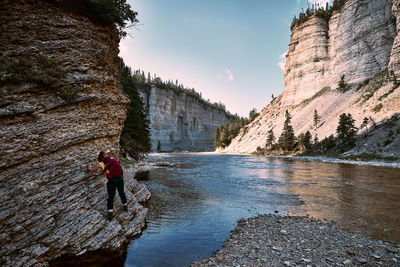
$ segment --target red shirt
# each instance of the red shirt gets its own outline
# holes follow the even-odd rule
[[[106,175],[107,179],[119,177],[119,176],[123,175],[123,172],[122,167],[118,160],[115,158],[111,156],[108,156],[102,161],[105,165],[106,167],[105,171],[103,168],[103,171]],[[107,166],[108,164],[108,168]]]

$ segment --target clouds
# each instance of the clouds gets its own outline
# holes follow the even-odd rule
[[[285,51],[284,53],[280,55],[280,60],[277,64],[281,69],[283,72],[285,68],[286,59],[286,56],[288,52],[289,51]]]
[[[225,73],[228,79],[228,80],[233,81],[234,79],[234,77],[231,70],[227,69],[226,71],[225,69]]]
[[[221,74],[218,74],[217,76],[219,79],[224,78],[225,78],[230,81],[233,81],[234,80],[234,76],[231,70],[229,69],[224,69],[222,76]]]

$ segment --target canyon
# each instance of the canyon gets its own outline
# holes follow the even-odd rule
[[[351,113],[359,133],[365,136],[351,153],[374,153],[384,156],[400,157],[399,125],[400,95],[399,85],[400,81],[399,16],[399,1],[383,0],[368,1],[356,0],[347,0],[342,8],[334,12],[329,19],[314,15],[302,24],[293,27],[286,59],[284,74],[285,89],[282,94],[266,106],[252,122],[246,126],[223,152],[248,153],[255,152],[258,147],[265,148],[267,132],[272,129],[277,139],[282,132],[286,109],[292,116],[292,124],[296,135],[309,131],[320,140],[336,132],[340,113]],[[361,127],[364,118],[369,118],[371,122],[371,132],[367,135],[368,128]],[[321,116],[320,123],[315,127],[313,121],[314,110]],[[338,88],[342,77],[347,86],[345,90]]]
[[[125,189],[128,200],[129,211],[124,213],[117,198],[114,220],[108,222],[106,218],[106,203],[107,193],[104,176],[93,176],[88,171],[88,165],[97,163],[97,154],[102,150],[115,155],[119,154],[119,142],[129,100],[123,93],[119,80],[120,74],[120,60],[118,56],[119,35],[115,27],[94,22],[84,15],[64,8],[61,1],[2,1],[0,42],[1,46],[0,143],[0,196],[2,204],[0,210],[0,266],[46,266],[56,258],[67,255],[83,255],[88,252],[100,249],[118,250],[134,236],[139,234],[144,226],[147,209],[141,204],[149,199],[150,193],[145,186],[134,180],[134,170],[125,169]]]

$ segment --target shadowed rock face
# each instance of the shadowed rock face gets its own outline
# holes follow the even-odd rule
[[[130,172],[125,172],[125,184],[130,210],[127,214],[120,211],[120,200],[116,197],[116,218],[109,223],[105,217],[107,195],[104,177],[91,176],[87,171],[89,163],[94,164],[100,149],[118,154],[119,140],[129,101],[124,95],[119,83],[120,63],[118,56],[118,34],[114,28],[95,24],[83,16],[67,12],[44,1],[2,1],[0,16],[2,27],[0,32],[1,58],[1,76],[10,75],[10,63],[26,58],[35,63],[41,55],[52,60],[58,68],[65,70],[63,81],[56,81],[50,86],[24,80],[17,82],[2,82],[0,98],[0,198],[1,203],[0,214],[0,266],[28,266],[44,264],[53,258],[66,254],[75,255],[98,249],[117,249],[130,236],[140,233],[147,210],[138,203],[149,198],[150,194],[145,187],[137,183]],[[78,92],[68,102],[60,97],[60,88],[67,85]]]
[[[150,92],[140,92],[145,103],[150,123],[150,135],[152,150],[156,151],[159,143],[161,151],[210,151],[214,150],[214,137],[216,128],[223,124],[228,123],[230,119],[224,111],[211,107],[184,93],[179,94],[170,89],[163,89],[152,86]]]

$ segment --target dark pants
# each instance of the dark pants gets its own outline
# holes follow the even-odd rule
[[[113,208],[113,204],[116,191],[116,189],[117,189],[123,205],[127,203],[127,200],[124,191],[124,186],[122,174],[121,176],[114,178],[112,178],[108,179],[107,184],[107,190],[108,194],[107,205],[108,210],[112,210]]]

